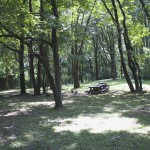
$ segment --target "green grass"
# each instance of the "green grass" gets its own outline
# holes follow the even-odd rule
[[[72,150],[148,150],[150,147],[150,91],[144,94],[130,94],[124,80],[109,81],[105,81],[110,85],[110,90],[108,93],[97,95],[88,95],[84,92],[88,89],[88,87],[97,83],[97,81],[89,83],[83,84],[81,89],[78,89],[78,95],[72,95],[65,85],[65,91],[69,92],[65,95],[63,97],[64,108],[59,110],[54,110],[53,107],[54,106],[53,97],[40,96],[36,97],[31,95],[21,96],[14,95],[16,92],[11,91],[11,93],[0,93],[0,150]],[[148,89],[150,81],[146,81],[144,86]]]

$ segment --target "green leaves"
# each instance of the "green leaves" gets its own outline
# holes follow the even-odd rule
[[[130,34],[130,38],[132,42],[133,46],[138,47],[144,46],[143,45],[143,38],[149,36],[150,35],[149,30],[148,28],[147,28],[143,25],[139,23],[136,24],[130,21],[131,22],[128,22]]]

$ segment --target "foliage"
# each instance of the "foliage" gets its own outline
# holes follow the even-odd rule
[[[14,52],[10,51],[2,46],[1,45],[0,57],[1,61],[0,62],[0,69],[1,67],[0,71],[0,75],[1,77],[5,77],[9,75],[17,75],[18,72],[17,69],[18,66],[16,65],[16,61]]]
[[[47,1],[43,1],[43,6],[44,10],[42,15],[40,11],[40,1],[32,0],[32,13],[29,8],[29,1],[23,0],[16,0],[12,1],[8,0],[1,0],[0,11],[1,14],[0,19],[0,41],[1,45],[0,47],[1,51],[0,70],[0,75],[4,73],[6,66],[10,73],[18,74],[18,63],[16,60],[20,51],[19,48],[20,38],[24,37],[25,54],[24,61],[26,69],[24,74],[28,75],[29,65],[28,48],[30,40],[32,39],[33,49],[34,52],[39,53],[40,45],[40,41],[44,40],[44,49],[48,56],[48,61],[51,66],[54,64],[52,56],[51,37],[51,32],[53,27],[57,27],[57,33],[59,52],[61,68],[62,68],[62,80],[66,83],[70,83],[73,81],[72,76],[72,60],[78,60],[79,66],[79,75],[83,74],[84,81],[95,79],[96,69],[93,38],[97,45],[98,51],[97,58],[99,69],[100,78],[112,78],[112,62],[111,57],[112,51],[110,43],[114,43],[115,50],[116,66],[118,75],[121,74],[119,56],[117,45],[117,35],[116,28],[110,16],[107,12],[102,2],[98,0],[95,1],[91,0],[75,0],[71,1],[67,0],[57,0],[57,7],[59,15],[59,19],[53,16],[51,3]],[[149,45],[150,41],[149,36],[149,25],[148,20],[139,2],[134,0],[128,0],[126,1],[120,0],[127,17],[127,24],[130,39],[135,50],[135,54],[141,68],[144,68],[143,74],[147,76],[149,71],[147,63],[149,59],[147,59],[148,55],[145,50],[149,51]],[[71,49],[76,43],[78,53],[82,47],[82,54],[72,55],[71,53]],[[118,9],[119,22],[123,22],[123,17],[120,10]],[[114,15],[111,2],[105,0],[107,5]],[[37,73],[37,59],[34,60],[35,72],[35,76]],[[150,2],[145,0],[146,7],[149,11]],[[52,74],[54,74],[54,68],[51,67]],[[124,52],[125,58],[127,54]],[[28,76],[27,80],[31,80]],[[83,46],[80,45],[83,41]],[[111,32],[113,32],[113,39]],[[117,8],[119,8],[118,4]]]

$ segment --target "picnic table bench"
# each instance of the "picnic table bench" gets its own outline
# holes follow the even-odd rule
[[[109,85],[106,84],[108,83],[98,83],[97,85],[88,87],[90,88],[90,89],[88,93],[91,94],[101,94],[109,91]]]

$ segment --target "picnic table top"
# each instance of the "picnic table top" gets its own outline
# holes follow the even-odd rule
[[[93,86],[88,87],[90,88],[97,88],[101,87],[105,85],[107,85],[107,83],[99,83]]]
[[[88,88],[99,88],[101,86],[98,85],[94,85],[96,86],[91,86]]]
[[[107,85],[107,83],[98,83],[98,85]]]

